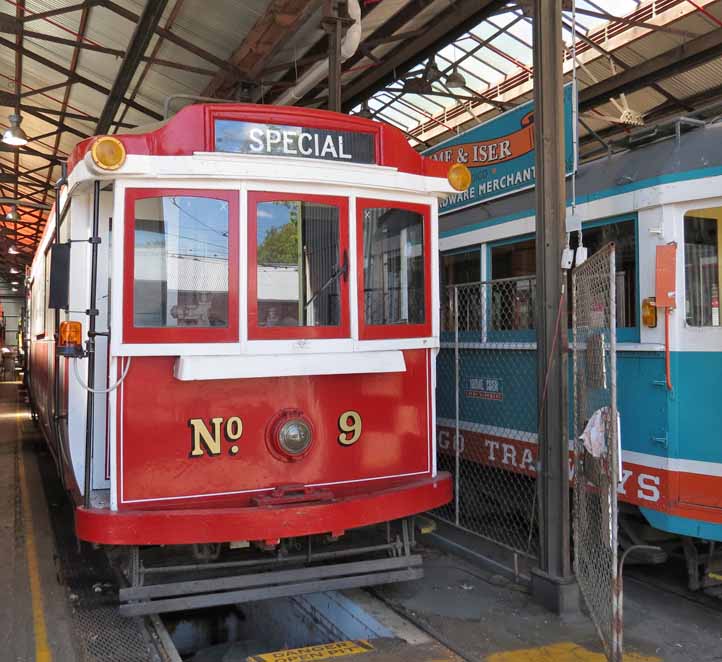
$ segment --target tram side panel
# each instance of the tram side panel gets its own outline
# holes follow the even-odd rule
[[[530,476],[536,476],[538,458],[536,388],[537,358],[535,350],[511,348],[508,344],[504,349],[485,349],[481,342],[478,349],[459,349],[459,381],[460,455],[462,459]],[[618,356],[618,397],[625,450],[647,455],[655,443],[663,450],[661,439],[666,437],[667,405],[665,392],[653,383],[663,374],[664,357],[657,354],[625,352]],[[665,508],[670,486],[666,472],[644,464],[625,460],[622,478],[618,491],[621,499],[637,505]],[[453,352],[447,351],[440,354],[439,373],[439,387],[437,391],[438,433],[442,454],[453,455],[454,415]],[[570,397],[569,435],[572,439],[572,402]],[[488,381],[494,382],[496,391],[483,390]],[[571,360],[569,370],[569,384],[573,383]],[[573,472],[573,459],[570,451],[570,472]]]
[[[722,540],[722,454],[718,431],[722,428],[722,411],[713,400],[722,385],[719,377],[722,364],[719,341],[717,271],[719,267],[718,247],[710,228],[698,237],[688,231],[689,221],[719,224],[722,214],[710,199],[688,201],[692,195],[703,196],[715,192],[713,183],[696,182],[678,190],[684,201],[637,211],[622,206],[626,200],[617,201],[617,211],[636,215],[638,316],[635,329],[618,329],[618,403],[621,419],[623,465],[618,493],[621,500],[637,506],[650,524],[664,531],[713,540]],[[536,388],[520,394],[534,399],[534,407],[526,407],[515,387],[519,380],[536,385],[536,354],[529,351],[530,364],[516,357],[512,341],[501,348],[463,346],[459,351],[460,364],[459,405],[462,459],[498,467],[516,473],[535,475],[537,468],[536,424],[530,412],[536,412]],[[671,317],[670,351],[673,388],[668,390],[665,377],[664,312],[659,309],[656,327],[648,328],[641,321],[641,301],[655,295],[655,250],[661,242],[647,239],[662,228],[665,240],[675,239],[678,245],[676,290],[678,305]],[[447,349],[440,354],[438,399],[440,451],[443,456],[452,457],[455,420],[453,350]],[[490,378],[504,391],[491,397],[472,387]],[[467,331],[459,333],[461,342],[474,342]],[[453,342],[453,334],[446,334],[442,341]],[[570,361],[569,384],[574,383]],[[519,330],[519,343],[527,340]],[[570,397],[570,439],[572,414]]]

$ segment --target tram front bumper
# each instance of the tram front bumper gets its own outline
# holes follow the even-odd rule
[[[449,473],[440,472],[435,478],[425,477],[388,488],[342,497],[329,502],[235,507],[212,507],[160,510],[130,510],[112,511],[108,509],[77,507],[75,513],[76,532],[79,539],[94,543],[112,545],[172,545],[214,543],[234,541],[274,541],[284,538],[318,534],[340,535],[347,530],[405,517],[434,509],[450,501],[452,497],[452,482]]]

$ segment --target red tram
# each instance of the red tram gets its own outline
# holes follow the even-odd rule
[[[286,540],[323,534],[335,539],[354,528],[404,518],[439,506],[451,499],[450,475],[436,470],[434,427],[435,354],[439,346],[437,199],[467,174],[418,155],[395,128],[358,117],[294,108],[222,104],[189,106],[168,121],[144,133],[90,138],[76,146],[58,190],[58,202],[29,273],[29,381],[34,410],[75,504],[76,533],[82,541],[130,548],[137,580],[139,546],[193,545],[194,551],[223,547],[276,548]]]

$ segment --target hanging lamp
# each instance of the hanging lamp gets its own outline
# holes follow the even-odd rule
[[[28,143],[28,137],[27,135],[20,125],[22,121],[22,118],[20,114],[13,114],[8,117],[10,125],[4,132],[2,138],[3,143],[13,146],[22,146]]]

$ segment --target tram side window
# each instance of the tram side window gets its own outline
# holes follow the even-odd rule
[[[425,320],[425,293],[424,218],[422,214],[411,210],[392,207],[375,207],[363,209],[364,320],[367,325],[423,324]]]
[[[491,296],[491,329],[501,331],[534,329],[536,283],[535,276],[535,240],[525,240],[491,247],[491,266],[492,280],[491,291],[486,294]]]
[[[454,292],[455,286],[459,286],[458,291],[458,299],[461,307],[459,318],[463,330],[475,330],[480,328],[480,308],[475,314],[468,300],[478,301],[478,296],[474,296],[474,292],[480,289],[478,283],[482,280],[481,273],[481,254],[480,249],[478,245],[461,252],[442,254],[440,259],[441,305],[441,325],[442,331],[453,331],[455,317],[453,308]]]
[[[462,252],[441,255],[441,283],[443,288],[455,285],[471,283],[477,283],[482,280],[481,275],[481,258],[479,246],[475,246],[472,250],[466,250]]]
[[[257,229],[257,279],[258,327],[318,327],[339,326],[341,318],[340,283],[344,267],[339,263],[340,245],[340,210],[336,206],[314,202],[284,200],[258,202],[256,207]]]
[[[45,262],[44,260],[38,264],[32,286],[31,295],[32,317],[32,327],[31,332],[33,336],[37,337],[45,334],[45,323],[46,303],[45,284],[46,280],[45,275]]]
[[[494,283],[492,297],[492,328],[496,330],[534,329],[535,299],[535,272],[536,266],[535,241],[530,239],[491,247],[491,276],[493,280],[509,279]],[[637,326],[637,260],[635,223],[632,219],[583,228],[583,242],[591,255],[610,242],[614,242],[616,249],[616,328],[632,328]],[[573,250],[578,246],[578,236],[575,232],[569,241]],[[571,298],[568,296],[569,312],[569,323],[571,326]],[[570,276],[567,292],[572,284]]]
[[[685,273],[686,295],[685,302],[687,323],[692,326],[720,326],[719,290],[720,280],[720,268],[719,255],[721,236],[719,225],[722,220],[722,207],[689,211],[684,216]]]
[[[229,254],[228,250],[229,206],[228,201],[206,197],[181,195],[143,198],[135,200],[134,293],[134,326],[147,328],[228,327]]]
[[[45,325],[44,330],[47,335],[51,335],[55,331],[54,326],[55,319],[53,313],[49,308],[50,279],[51,257],[51,252],[50,248],[52,244],[49,244],[47,250],[46,248],[44,263],[45,261],[45,273],[44,296],[43,307],[44,305]]]

